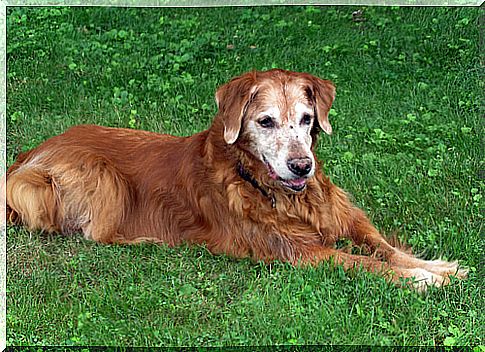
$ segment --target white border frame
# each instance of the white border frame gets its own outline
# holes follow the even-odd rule
[[[101,0],[99,1],[93,0],[0,0],[1,2],[7,3],[7,6],[101,6],[124,7],[211,7],[234,6],[260,6],[283,5],[352,5],[359,6],[368,5],[391,6],[481,6],[484,0],[383,0],[285,0]]]
[[[104,0],[100,1],[92,0],[58,0],[54,1],[44,0],[0,0],[0,181],[0,237],[0,351],[5,350],[6,346],[6,259],[7,255],[6,246],[6,223],[5,186],[6,178],[4,177],[6,169],[6,96],[7,92],[6,85],[6,53],[6,40],[7,32],[6,20],[7,6],[104,6],[123,7],[127,6],[134,7],[209,7],[232,6],[255,6],[278,5],[360,5],[401,6],[473,6],[478,7],[483,4],[484,0],[453,0],[449,1],[435,0],[412,0],[402,1],[396,0],[328,0],[324,1],[314,0],[307,1],[303,0]]]
[[[5,189],[6,178],[4,177],[6,168],[6,60],[6,7],[7,5],[5,0],[0,0],[0,183],[0,263],[0,352],[6,348],[6,259],[6,206],[4,193]]]

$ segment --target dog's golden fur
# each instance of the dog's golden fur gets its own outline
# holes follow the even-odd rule
[[[397,282],[399,277],[421,279],[417,289],[425,289],[428,284],[442,285],[447,283],[449,274],[464,277],[467,273],[454,262],[420,260],[390,245],[371,224],[363,211],[351,204],[346,193],[332,183],[316,161],[315,172],[302,192],[293,192],[283,188],[270,178],[266,166],[252,154],[250,136],[245,133],[245,112],[270,98],[263,93],[256,99],[250,96],[255,87],[271,86],[278,91],[281,99],[285,99],[289,89],[302,89],[313,94],[316,118],[311,134],[314,146],[319,127],[331,133],[328,114],[335,92],[331,83],[307,74],[278,70],[251,72],[235,79],[220,88],[215,95],[220,110],[209,129],[186,138],[128,129],[119,129],[88,125],[73,127],[63,134],[50,139],[38,147],[20,156],[7,172],[7,189],[8,219],[22,223],[30,228],[62,233],[83,232],[85,237],[101,243],[134,243],[142,241],[164,242],[172,246],[185,242],[206,245],[211,252],[266,261],[279,260],[297,264],[314,264],[331,259],[347,268],[361,266],[367,270],[384,274]],[[335,242],[342,237],[350,238],[355,244],[367,246],[379,256],[361,256],[334,249]],[[238,167],[252,179],[243,178]]]

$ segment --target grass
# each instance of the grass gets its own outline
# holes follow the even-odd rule
[[[361,7],[365,21],[352,22],[352,13],[360,7],[297,7],[202,8],[198,9],[72,8],[9,8],[7,19],[7,158],[9,166],[18,154],[73,125],[87,123],[144,129],[185,136],[207,128],[216,111],[213,95],[217,86],[247,70],[276,67],[307,72],[335,81],[338,94],[331,113],[333,137],[320,136],[317,153],[332,181],[350,192],[384,234],[395,233],[427,258],[457,259],[471,268],[469,279],[421,295],[404,288],[397,288],[377,276],[359,271],[345,272],[326,263],[314,268],[294,268],[280,262],[269,265],[211,255],[202,247],[171,248],[146,244],[128,247],[99,245],[80,238],[31,233],[20,227],[9,227],[7,239],[8,270],[7,281],[7,345],[82,345],[187,346],[337,344],[392,345],[483,345],[483,273],[479,269],[485,242],[481,239],[483,170],[480,140],[483,91],[483,70],[479,58],[478,8],[429,8]]]

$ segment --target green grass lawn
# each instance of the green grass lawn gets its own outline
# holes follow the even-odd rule
[[[456,259],[470,267],[469,279],[421,295],[406,288],[397,288],[380,277],[360,271],[347,272],[325,263],[315,268],[296,268],[280,263],[269,265],[211,255],[205,248],[171,248],[156,245],[118,246],[99,245],[80,238],[33,233],[18,227],[7,228],[7,345],[110,345],[151,346],[317,344],[414,345],[478,345],[484,343],[483,271],[479,270],[485,241],[481,238],[483,169],[480,141],[483,94],[483,73],[479,53],[478,8],[320,7],[285,7],[185,9],[75,8],[9,8],[7,20],[7,158],[9,166],[18,154],[78,123],[91,123],[188,135],[208,127],[216,111],[214,90],[232,77],[253,69],[281,68],[308,72],[335,82],[338,93],[331,113],[334,135],[320,137],[317,153],[333,182],[350,192],[383,234],[396,234],[426,258]],[[352,21],[352,12],[362,8],[365,21]]]

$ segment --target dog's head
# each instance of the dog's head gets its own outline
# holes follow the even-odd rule
[[[260,161],[266,165],[269,177],[286,188],[296,192],[302,191],[306,186],[307,180],[313,176],[315,171],[315,161],[312,149],[315,132],[320,128],[329,135],[333,131],[328,119],[328,114],[335,95],[334,85],[330,82],[305,73],[299,73],[275,69],[263,72],[251,72],[235,78],[217,90],[216,97],[218,108],[224,124],[224,139],[227,144],[238,144]]]

